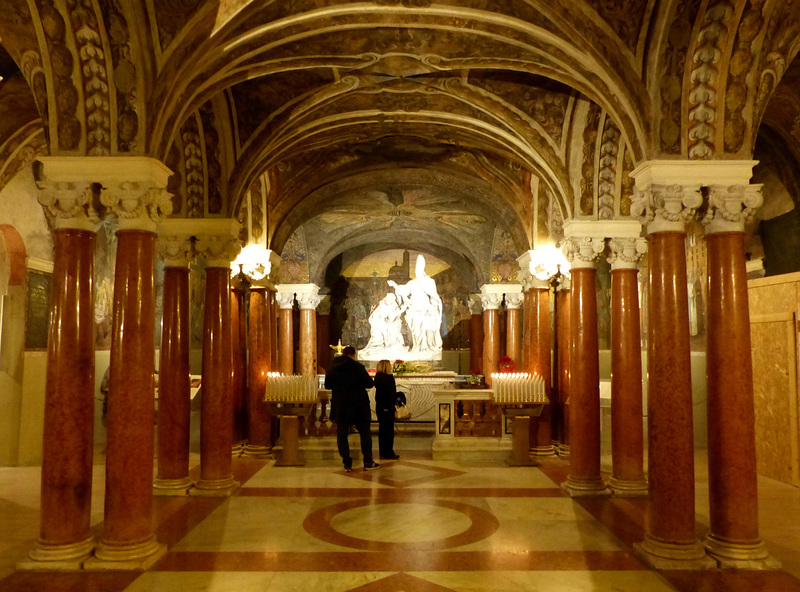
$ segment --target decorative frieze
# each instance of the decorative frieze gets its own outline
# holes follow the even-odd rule
[[[101,194],[101,202],[118,217],[121,230],[145,230],[155,232],[156,224],[161,221],[172,212],[172,202],[171,197],[164,187],[153,187],[149,181],[132,181],[125,180],[105,186]]]
[[[605,249],[605,241],[603,237],[594,237],[586,236],[584,237],[568,237],[563,240],[561,244],[561,248],[565,257],[570,264],[572,269],[593,267]]]
[[[228,268],[230,264],[237,256],[241,250],[241,245],[237,236],[232,236],[228,234],[222,234],[214,235],[208,234],[198,235],[195,245],[195,248],[199,255],[203,256],[206,260],[208,267],[223,267]]]
[[[69,228],[94,231],[99,218],[92,204],[92,188],[90,182],[49,182],[45,180],[38,183],[39,190],[37,197],[42,206],[55,218],[55,229]]]
[[[157,249],[159,256],[163,259],[165,267],[186,267],[192,258],[192,244],[189,236],[173,235],[162,235],[157,239]]]
[[[507,309],[512,310],[517,310],[521,308],[524,302],[524,294],[521,292],[516,292],[512,293],[505,293],[505,305]]]

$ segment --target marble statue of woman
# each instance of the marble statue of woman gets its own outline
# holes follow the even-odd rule
[[[370,337],[366,347],[359,352],[359,356],[363,359],[382,358],[388,355],[388,351],[401,349],[405,346],[401,330],[401,317],[405,309],[398,301],[397,295],[390,293],[383,298],[375,309],[370,315],[368,320],[370,327]]]
[[[420,254],[417,258],[415,272],[416,277],[402,286],[397,285],[393,280],[389,280],[389,284],[395,291],[405,309],[405,320],[409,328],[412,338],[411,353],[428,353],[441,352],[442,347],[441,326],[443,305],[436,288],[435,280],[425,273],[425,258]]]

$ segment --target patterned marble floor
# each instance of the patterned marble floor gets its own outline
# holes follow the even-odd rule
[[[235,475],[243,486],[231,499],[156,498],[157,538],[169,546],[169,553],[145,574],[126,572],[63,574],[13,572],[13,565],[29,551],[38,527],[38,468],[0,469],[0,591],[131,592],[361,591],[366,592],[526,591],[691,592],[800,591],[800,491],[767,479],[760,480],[762,533],[773,553],[784,562],[784,572],[655,572],[647,569],[631,552],[632,543],[642,540],[644,500],[606,499],[571,500],[558,488],[568,472],[568,464],[553,458],[538,467],[507,467],[501,463],[433,462],[423,450],[406,450],[399,461],[385,462],[377,471],[345,473],[337,461],[309,461],[305,467],[274,467],[270,461],[234,460]],[[93,518],[98,536],[102,531],[103,467],[99,458],[95,470]],[[698,459],[698,536],[707,529],[707,504],[701,504],[707,485]]]

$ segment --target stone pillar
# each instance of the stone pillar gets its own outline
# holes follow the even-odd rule
[[[295,286],[296,297],[300,310],[299,355],[299,373],[308,376],[317,374],[317,347],[316,338],[317,334],[316,315],[316,308],[322,298],[318,295],[319,287],[313,284],[304,284]]]
[[[550,289],[548,283],[532,277],[531,283],[532,287],[529,291],[531,303],[531,313],[530,358],[527,371],[537,374],[543,377],[545,385],[545,391],[551,403],[544,406],[541,415],[534,420],[536,425],[533,431],[537,439],[531,441],[531,452],[537,457],[544,457],[556,455],[552,440],[552,409],[551,333],[550,302]]]
[[[244,362],[247,355],[245,344],[246,340],[245,291],[244,286],[240,280],[236,280],[236,284],[232,285],[230,296],[232,345],[231,380],[232,418],[233,425],[232,434],[232,454],[236,456],[242,453],[244,448],[242,440],[246,431],[245,427],[246,411],[244,406],[245,390],[246,383]]]
[[[770,556],[759,535],[757,477],[750,326],[745,259],[745,222],[750,219],[762,202],[760,186],[735,185],[731,186],[711,186],[709,196],[709,208],[703,220],[708,248],[708,334],[707,357],[708,436],[710,530],[703,542],[708,554],[717,561],[721,568],[758,569],[780,569],[780,563]]]
[[[500,355],[500,342],[499,309],[502,303],[503,296],[502,287],[495,285],[488,284],[481,287],[481,298],[483,309],[483,331],[484,335],[482,368],[487,385],[491,386],[491,374],[497,372]]]
[[[612,475],[609,481],[609,487],[617,496],[647,496],[648,488],[644,475],[644,459],[641,354],[641,336],[638,291],[638,266],[647,248],[646,240],[640,238],[623,238],[611,240],[612,254],[610,258],[612,282],[611,293],[611,356],[612,378],[611,392],[612,456]]]
[[[594,496],[608,494],[600,473],[600,413],[596,283],[596,261],[605,248],[604,238],[585,236],[567,235],[563,248],[565,256],[571,264],[572,297],[571,308],[572,357],[570,384],[570,426],[571,430],[570,465],[569,477],[562,487],[572,497]],[[565,234],[571,230],[566,223]]]
[[[158,432],[158,470],[153,489],[154,495],[186,495],[193,483],[189,475],[190,422],[191,407],[189,358],[191,330],[190,323],[190,287],[189,254],[191,250],[190,234],[181,234],[177,227],[182,225],[183,220],[167,220],[160,226],[161,238],[158,242],[158,249],[164,261],[163,312],[159,367]]]
[[[269,321],[270,360],[270,367],[274,372],[279,368],[278,341],[278,325],[279,323],[278,314],[277,291],[273,288],[268,288],[266,295],[266,299],[267,313]]]
[[[553,409],[558,435],[557,453],[561,459],[569,459],[570,453],[569,430],[569,401],[572,352],[571,345],[571,280],[567,277],[563,277],[560,281],[556,291],[556,346],[557,358],[555,366],[556,370],[557,392],[553,399],[554,404]]]
[[[522,368],[524,372],[533,373],[532,351],[531,351],[535,335],[533,326],[536,321],[536,306],[533,292],[529,287],[529,283],[523,283],[523,331]]]
[[[239,487],[232,474],[231,446],[233,429],[233,405],[231,388],[232,340],[232,326],[230,288],[230,264],[240,249],[238,238],[238,225],[232,220],[216,220],[208,219],[203,221],[202,232],[198,232],[196,247],[198,251],[206,260],[206,282],[203,333],[201,415],[201,464],[200,477],[190,495],[221,497],[228,496]]]
[[[278,291],[276,295],[276,299],[279,307],[278,333],[280,341],[278,349],[279,361],[279,371],[285,375],[290,375],[294,374],[294,353],[293,330],[293,320],[292,316],[294,301],[294,291],[285,291],[282,286],[278,286]]]
[[[250,297],[249,365],[249,383],[250,389],[248,423],[248,442],[244,450],[244,456],[259,458],[267,458],[272,453],[271,427],[271,415],[264,399],[268,372],[272,369],[270,355],[273,346],[271,340],[271,325],[270,321],[271,309],[268,305],[268,289],[255,285],[251,288]]]
[[[650,271],[649,297],[648,384],[648,455],[650,498],[647,515],[645,540],[634,548],[644,560],[657,569],[698,569],[714,565],[695,536],[695,500],[692,401],[685,240],[685,225],[702,202],[699,184],[691,186],[654,184],[650,179],[637,177],[637,194],[631,212],[647,225]]]
[[[86,563],[86,569],[146,569],[166,551],[166,547],[157,543],[152,520],[154,437],[155,307],[154,269],[155,261],[156,222],[171,212],[171,199],[165,188],[170,171],[160,162],[146,158],[118,158],[115,162],[103,157],[103,164],[114,177],[103,183],[105,187],[101,196],[103,204],[119,218],[118,244],[116,257],[108,407],[104,532],[93,559]]]
[[[483,373],[483,347],[484,343],[483,320],[483,307],[480,294],[471,294],[469,303],[471,315],[470,324],[470,372],[477,371],[478,375]]]
[[[61,181],[59,158],[41,158],[48,180],[39,183],[39,201],[55,218],[55,244],[47,360],[41,482],[41,505],[39,537],[29,555],[34,565],[20,564],[21,568],[78,570],[94,549],[94,540],[90,528],[93,438],[95,361],[94,356],[94,312],[93,278],[96,214],[92,208],[92,191],[90,182]]]
[[[331,307],[331,300],[329,295],[322,295],[317,310],[317,374],[324,374],[331,362],[331,351],[330,347],[331,323],[330,313]]]
[[[524,298],[521,289],[517,292],[507,292],[504,299],[507,311],[506,316],[507,327],[506,334],[506,353],[514,362],[519,372],[523,371],[522,348],[522,325],[521,310]]]

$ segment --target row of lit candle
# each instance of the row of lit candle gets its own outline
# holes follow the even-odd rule
[[[318,383],[318,379],[316,375],[304,376],[306,375],[284,375],[278,372],[269,372],[267,376],[265,401],[274,402],[308,402],[317,400],[319,387]]]
[[[492,373],[491,378],[495,401],[503,403],[548,403],[543,377],[536,374],[522,373]]]

